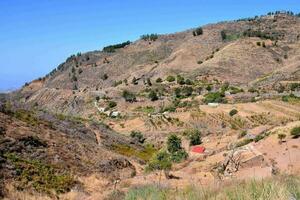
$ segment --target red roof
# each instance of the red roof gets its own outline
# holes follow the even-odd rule
[[[197,153],[204,153],[205,149],[205,147],[199,146],[196,146],[192,147],[191,151]]]

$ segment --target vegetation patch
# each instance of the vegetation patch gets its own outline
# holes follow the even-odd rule
[[[53,166],[43,163],[37,160],[30,160],[24,159],[12,153],[4,155],[7,160],[14,166],[16,172],[17,178],[17,189],[22,190],[28,188],[33,188],[37,191],[43,193],[51,194],[58,193],[64,193],[70,191],[72,187],[76,184],[74,177],[67,173],[61,172]]]
[[[120,154],[125,156],[128,157],[135,157],[140,159],[146,162],[148,162],[157,151],[157,149],[153,147],[154,146],[150,144],[146,144],[144,149],[140,150],[127,145],[120,144],[117,144],[113,145],[113,150]]]
[[[123,48],[131,43],[130,41],[125,41],[127,42],[119,43],[121,44],[110,45],[103,48],[104,53],[105,52],[109,52],[110,53],[115,52],[116,48],[117,49]]]

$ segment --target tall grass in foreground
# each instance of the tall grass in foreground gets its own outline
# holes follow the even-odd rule
[[[197,187],[188,187],[184,189],[180,190],[175,190],[173,189],[160,187],[156,185],[148,185],[136,188],[130,189],[126,196],[124,200],[203,200],[270,200],[300,200],[300,180],[298,177],[286,176],[277,177],[261,180],[255,180],[238,182],[228,185],[218,188],[220,189]]]

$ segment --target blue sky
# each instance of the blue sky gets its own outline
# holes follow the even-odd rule
[[[225,1],[215,0],[103,0],[0,0],[0,91],[18,88],[26,82],[44,75],[61,63],[70,55],[76,53],[102,49],[103,46],[129,40],[135,40],[141,35],[147,33],[170,33],[210,23],[264,14],[270,11],[281,10],[291,10],[297,13],[300,12],[300,5],[299,0],[249,0],[237,1],[229,0]]]

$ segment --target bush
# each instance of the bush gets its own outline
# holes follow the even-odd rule
[[[187,86],[183,87],[181,91],[182,91],[182,94],[186,97],[187,97],[191,96],[193,92],[193,88],[192,87],[188,87]]]
[[[132,84],[137,85],[138,85],[138,79],[135,78],[137,77],[133,77],[132,82]]]
[[[171,154],[176,152],[182,149],[181,144],[181,137],[180,139],[177,135],[173,134],[171,135],[167,138],[167,148],[168,150]]]
[[[290,131],[292,132],[290,132],[294,139],[295,138],[299,138],[300,136],[300,126],[296,127],[295,127]]]
[[[114,101],[109,101],[108,106],[109,108],[113,108],[117,106],[117,103]]]
[[[144,143],[145,139],[143,135],[140,131],[132,131],[130,135],[130,137],[139,142],[140,143]]]
[[[192,129],[192,130],[185,131],[184,134],[185,134],[189,137],[190,143],[191,146],[198,145],[202,143],[201,136],[201,135],[200,131],[196,129]]]
[[[229,113],[230,116],[233,116],[237,114],[239,112],[235,109],[232,109]]]
[[[175,96],[176,98],[180,98],[181,96],[181,88],[178,87],[174,89]]]
[[[177,83],[181,85],[184,85],[185,83],[185,81],[183,77],[179,75],[177,75]]]
[[[256,42],[257,46],[261,46],[261,42]]]
[[[202,27],[198,27],[194,32],[193,30],[193,36],[198,36],[203,34],[203,30]]]
[[[151,90],[148,96],[151,101],[155,101],[159,99],[158,98],[157,93],[153,90]]]
[[[102,80],[107,80],[108,79],[108,75],[106,73],[102,75],[104,76],[101,77]]]
[[[174,82],[175,81],[175,77],[173,76],[169,76],[165,79],[169,82]]]
[[[186,79],[185,82],[186,85],[193,85],[193,81],[189,80],[191,79]]]
[[[186,159],[187,159],[188,155],[186,151],[183,149],[181,149],[171,154],[171,160],[174,162],[178,163]]]
[[[214,92],[216,93],[209,93],[205,95],[204,102],[207,103],[224,103],[226,102],[224,98],[224,94],[219,92]]]
[[[171,159],[170,158],[170,154],[168,152],[164,151],[160,151],[151,159],[146,168],[146,171],[164,170],[168,170],[171,169],[172,165]]]
[[[130,92],[126,90],[124,90],[122,95],[125,100],[125,101],[130,102],[135,102],[136,100],[136,95],[135,94]]]
[[[116,49],[123,48],[131,43],[130,41],[126,41],[128,42],[119,43],[121,44],[110,45],[103,48],[104,53],[105,52],[109,52],[110,53],[115,52]]]
[[[221,33],[221,37],[223,41],[226,40],[227,36],[225,30],[222,30]]]
[[[160,83],[163,82],[161,78],[157,78],[156,81],[156,83]]]

